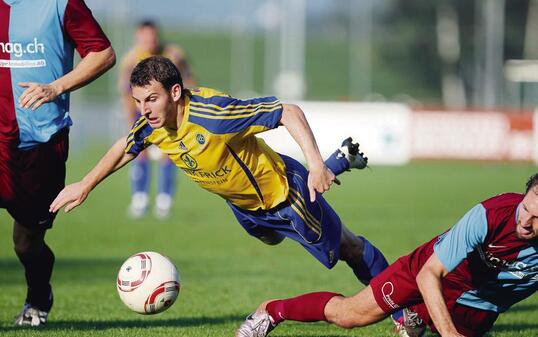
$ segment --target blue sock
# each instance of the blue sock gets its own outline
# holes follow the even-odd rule
[[[363,256],[361,265],[353,267],[353,272],[360,281],[365,284],[369,284],[371,279],[376,276],[384,270],[388,265],[388,263],[381,251],[371,244],[365,237],[359,236],[359,237],[363,242],[364,247],[363,250]]]
[[[363,271],[363,275],[361,275],[360,279],[369,282],[372,278],[376,276],[389,266],[388,262],[380,250],[369,242],[365,237],[359,236],[359,238],[363,240],[364,244],[363,255],[363,262],[367,270],[368,271]],[[394,320],[399,321],[403,320],[403,310],[399,310],[392,313],[391,316]]]
[[[174,163],[170,159],[166,158],[160,161],[159,166],[160,164],[159,181],[159,194],[166,194],[172,196],[175,191],[175,183],[176,179],[177,169]]]
[[[135,193],[139,192],[148,193],[149,189],[150,167],[150,163],[148,159],[143,157],[135,159],[131,169],[130,176],[131,180],[132,192]]]
[[[397,311],[392,313],[391,316],[395,321],[402,322],[404,320],[404,316],[403,309],[401,309]]]
[[[363,261],[368,268],[370,274],[372,278],[376,276],[389,266],[388,262],[380,250],[373,245],[364,237],[359,237],[363,240],[364,244],[363,257]]]
[[[342,156],[342,154],[340,150],[336,150],[333,154],[326,159],[325,164],[336,176],[346,171],[349,171],[350,167],[349,162],[345,156]]]

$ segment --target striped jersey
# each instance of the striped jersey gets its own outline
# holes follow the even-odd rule
[[[18,99],[25,89],[17,84],[21,82],[51,83],[73,69],[74,48],[83,57],[89,53],[104,50],[111,45],[83,0],[0,0],[0,141],[16,143],[20,149],[27,149],[46,142],[61,129],[68,127],[72,124],[69,114],[69,93],[62,94],[55,101],[44,104],[36,110],[23,109],[18,106]]]
[[[158,146],[186,175],[203,188],[222,197],[240,208],[249,210],[270,209],[286,200],[288,192],[288,186],[284,163],[281,157],[276,153],[261,139],[254,134],[278,127],[282,113],[282,105],[276,97],[267,97],[244,100],[237,99],[215,90],[207,88],[196,88],[189,91],[185,98],[184,115],[178,130],[164,128],[152,129],[143,116],[135,122],[127,140],[125,152],[136,155],[152,144]]]
[[[506,193],[491,198],[475,206],[462,217],[455,226],[448,231],[415,250],[411,268],[416,274],[432,252],[432,248],[444,266],[449,272],[443,280],[443,284],[451,284],[447,291],[455,291],[453,298],[457,298],[456,303],[479,309],[501,313],[514,304],[534,294],[538,288],[538,240],[527,241],[518,238],[516,234],[517,217],[524,195],[513,193]]]

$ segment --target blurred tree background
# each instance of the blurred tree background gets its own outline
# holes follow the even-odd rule
[[[203,12],[199,4],[161,0],[151,11],[146,2],[118,0],[113,10],[104,10],[102,0],[88,0],[89,5],[104,24],[120,57],[124,55],[132,39],[132,31],[139,20],[150,17],[160,23],[164,40],[181,44],[187,51],[199,84],[218,88],[235,95],[276,94],[287,96],[297,83],[278,80],[279,64],[276,60],[291,49],[297,49],[294,55],[303,60],[299,67],[303,80],[291,98],[314,100],[345,100],[398,101],[417,106],[445,106],[455,108],[488,107],[530,108],[537,104],[536,83],[510,83],[504,76],[505,61],[511,59],[537,59],[535,42],[538,38],[536,28],[537,12],[534,0],[497,1],[479,0],[472,1],[454,0],[427,1],[423,0],[395,0],[289,1],[271,0],[257,1],[235,0],[215,9],[216,13],[206,10],[217,5],[217,1],[209,1]],[[280,27],[287,21],[288,5],[297,1],[303,4],[305,15],[303,33],[290,47],[282,47],[282,41],[287,37]],[[115,100],[115,71],[100,80],[100,85],[89,86],[82,95],[83,99]],[[291,13],[291,24],[302,26],[301,15]],[[271,8],[277,8],[276,13],[271,13]]]

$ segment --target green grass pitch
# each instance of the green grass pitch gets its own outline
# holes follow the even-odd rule
[[[11,321],[21,306],[25,296],[24,275],[12,249],[11,236],[11,221],[4,210],[0,215],[0,336],[194,336],[231,336],[246,315],[265,299],[291,296],[310,291],[329,290],[351,295],[361,288],[346,264],[339,264],[331,271],[327,270],[298,245],[288,240],[275,247],[269,247],[248,236],[235,221],[229,209],[219,197],[212,196],[181,177],[172,219],[158,222],[151,216],[133,222],[125,216],[129,198],[127,170],[122,170],[96,189],[85,204],[70,214],[61,214],[46,238],[57,257],[53,278],[55,302],[48,326],[39,330],[14,328]],[[355,232],[365,235],[378,245],[391,261],[449,227],[468,209],[481,200],[506,191],[521,191],[527,177],[536,171],[536,167],[523,164],[494,164],[447,162],[424,162],[401,167],[374,167],[363,172],[350,172],[341,177],[342,186],[335,186],[325,195],[346,224]],[[182,278],[182,289],[177,303],[164,313],[153,316],[142,316],[131,312],[120,302],[115,289],[116,273],[124,259],[137,251],[154,250],[169,256],[179,268]],[[390,322],[386,320],[374,326],[347,331],[321,323],[312,324],[284,323],[271,336],[329,337],[352,336],[394,336]],[[500,318],[490,336],[537,336],[538,327],[535,318],[538,308],[538,298],[534,296],[516,306]],[[92,151],[86,157],[73,155],[69,163],[69,183],[81,177],[98,158],[99,152]]]

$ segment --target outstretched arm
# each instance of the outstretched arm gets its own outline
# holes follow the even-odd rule
[[[83,203],[91,191],[102,181],[108,176],[122,167],[135,158],[133,154],[124,152],[126,141],[126,137],[122,137],[117,141],[101,159],[95,167],[80,181],[66,186],[57,196],[50,206],[49,211],[54,213],[65,206],[66,213]]]
[[[441,280],[448,272],[435,253],[433,253],[421,269],[417,276],[416,281],[430,315],[436,327],[442,336],[462,337],[463,335],[457,332],[442,294],[442,287]]]
[[[82,59],[72,71],[50,83],[20,82],[19,86],[26,88],[19,98],[19,105],[23,108],[31,108],[35,110],[43,104],[54,100],[61,94],[75,90],[86,85],[98,77],[112,67],[115,63],[115,53],[111,46],[99,52],[91,52]]]
[[[315,138],[303,112],[297,105],[289,104],[283,104],[283,109],[280,123],[285,126],[290,134],[299,145],[305,157],[309,170],[308,183],[311,202],[315,202],[316,192],[322,193],[328,190],[335,179],[335,175],[326,167],[317,145]]]

